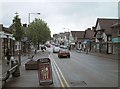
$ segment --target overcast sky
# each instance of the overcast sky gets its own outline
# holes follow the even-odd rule
[[[52,34],[61,32],[68,31],[67,29],[62,29],[65,28],[69,28],[69,31],[76,30],[84,30],[88,28],[90,28],[95,25],[97,18],[118,18],[118,2],[76,2],[78,1],[74,2],[38,2],[32,1],[28,2],[24,2],[23,0],[20,2],[13,2],[15,1],[9,2],[5,2],[5,0],[1,3],[0,7],[1,9],[0,16],[2,16],[2,18],[0,20],[0,24],[2,24],[6,27],[9,27],[12,23],[12,21],[15,15],[15,12],[19,13],[19,15],[21,19],[23,24],[26,23],[28,23],[28,14],[31,13],[37,13],[37,12],[41,13],[40,15],[34,14],[30,14],[30,19],[31,23],[35,18],[40,18],[47,22]]]

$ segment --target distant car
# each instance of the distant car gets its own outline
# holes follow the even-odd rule
[[[70,53],[67,47],[68,46],[60,46],[60,49],[58,55],[59,58],[63,57],[67,57],[70,58]]]
[[[52,46],[50,44],[46,44],[46,47],[50,48]]]
[[[58,53],[60,49],[61,48],[57,45],[56,44],[53,48],[53,53]]]
[[[55,43],[53,42],[50,44],[55,45]]]

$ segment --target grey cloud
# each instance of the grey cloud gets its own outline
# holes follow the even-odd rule
[[[15,15],[15,14],[13,13],[18,12],[21,18],[23,23],[27,23],[28,21],[28,13],[33,13],[31,12],[37,13],[35,12],[40,12],[41,14],[40,16],[36,15],[31,15],[31,21],[35,18],[41,18],[45,20],[48,24],[52,32],[52,34],[56,32],[65,31],[61,28],[67,27],[66,28],[74,29],[78,29],[83,30],[94,25],[95,25],[96,18],[103,17],[117,17],[116,12],[117,14],[116,5],[118,3],[106,3],[100,2],[102,3],[94,2],[59,2],[38,2],[13,2],[9,3],[4,2],[6,3],[2,3],[2,13],[3,19],[2,23],[7,26],[9,26],[12,22],[12,20]]]

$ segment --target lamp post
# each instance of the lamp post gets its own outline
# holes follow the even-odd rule
[[[28,26],[30,25],[30,16],[31,14],[37,14],[37,15],[40,15],[40,13],[30,13],[28,14]],[[30,50],[29,50],[30,48],[29,48],[30,47],[30,42],[28,41],[28,55],[29,55],[29,52]],[[28,28],[30,28],[28,27]]]
[[[31,14],[35,14],[40,15],[40,13],[29,13],[28,18],[28,26],[30,23],[30,16]]]
[[[69,32],[69,28],[64,28],[62,29],[67,29],[68,31],[68,46],[69,44],[69,37],[70,33]]]

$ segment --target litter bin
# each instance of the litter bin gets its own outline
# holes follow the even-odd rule
[[[19,77],[20,75],[20,68],[19,64],[17,60],[13,61],[11,61],[11,68],[15,67],[13,66],[18,66],[16,67],[15,68],[14,70],[16,70],[12,73],[12,77]]]
[[[48,58],[41,58],[40,60],[39,58],[37,62],[38,66],[38,72],[39,84],[42,85],[48,85],[53,84],[52,70],[51,63],[50,59]]]

